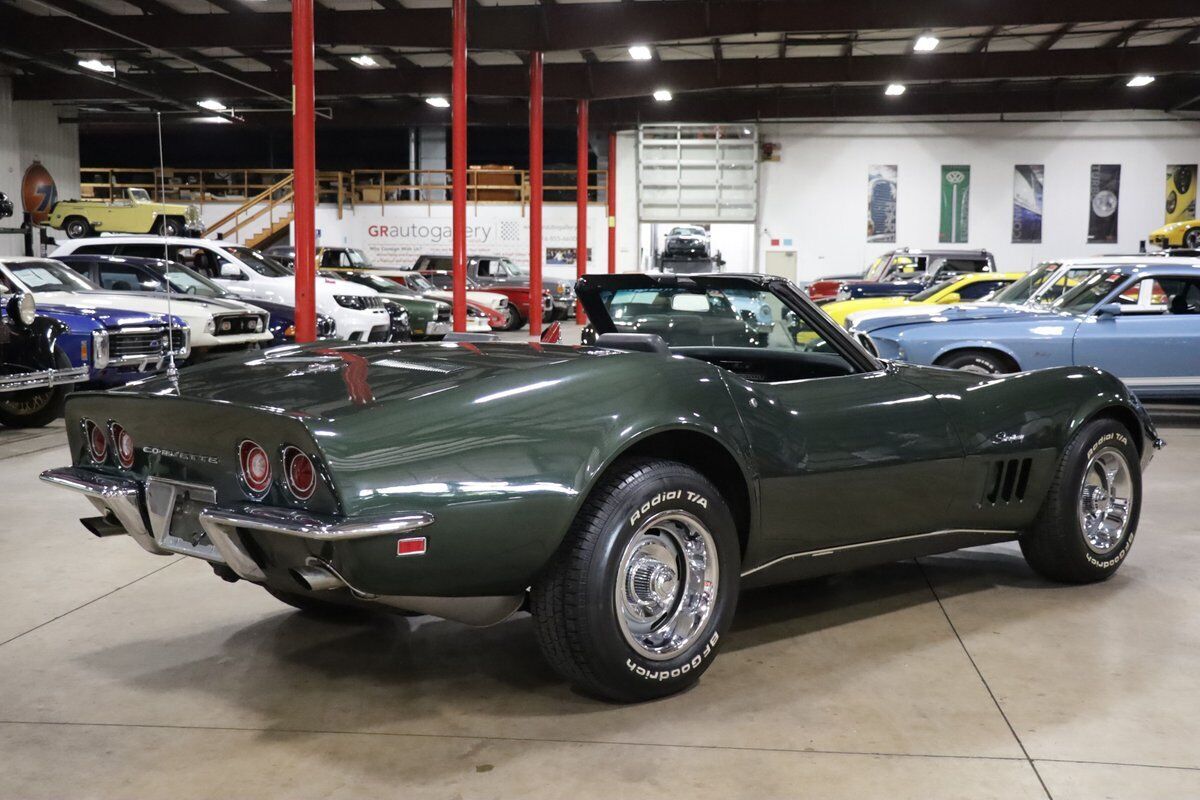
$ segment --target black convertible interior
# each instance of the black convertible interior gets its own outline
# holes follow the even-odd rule
[[[853,367],[838,354],[798,351],[785,351],[751,347],[689,346],[670,347],[660,335],[644,333],[608,333],[598,336],[595,345],[609,349],[681,355],[702,360],[732,372],[751,382],[779,382],[848,375],[854,372]]]

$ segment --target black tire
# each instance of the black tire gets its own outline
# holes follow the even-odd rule
[[[67,217],[63,224],[63,230],[66,236],[70,239],[79,239],[88,237],[93,235],[93,229],[90,223],[86,218],[79,216]]]
[[[1200,249],[1200,228],[1195,228],[1186,232],[1182,240],[1185,248],[1194,249]]]
[[[178,219],[170,217],[160,217],[156,224],[154,232],[158,235],[169,236],[173,237],[182,235],[184,226]]]
[[[937,362],[938,366],[967,371],[979,374],[1003,374],[1017,371],[1016,365],[1012,364],[1008,359],[996,353],[982,350],[964,350],[944,357]]]
[[[589,496],[545,573],[532,588],[530,607],[542,653],[555,670],[586,693],[618,702],[638,702],[674,694],[694,684],[711,663],[733,617],[740,580],[740,547],[732,513],[719,491],[707,478],[683,463],[653,459],[631,459],[617,464]],[[668,543],[670,534],[651,521],[661,520],[664,513],[677,515],[676,519],[697,523],[708,535],[707,541],[697,532],[693,541],[700,544],[718,571],[710,584],[708,572],[683,573],[683,561],[676,561],[677,572],[665,576],[676,599],[665,604],[664,620],[675,609],[685,609],[673,584],[681,575],[710,591],[715,586],[715,600],[708,604],[708,612],[683,613],[686,645],[652,658],[635,648],[621,621],[617,592],[620,586],[637,586],[633,569],[623,572],[622,566],[634,566],[635,544],[659,539]],[[653,571],[641,574],[653,591],[663,589]],[[664,562],[650,560],[641,563],[662,566]]]
[[[508,331],[513,331],[518,330],[526,323],[515,305],[509,304],[504,308],[505,320],[501,325],[494,327],[495,330]]]
[[[1034,525],[1020,537],[1021,550],[1029,565],[1041,575],[1052,580],[1069,583],[1089,583],[1105,580],[1115,573],[1128,554],[1135,538],[1140,512],[1142,489],[1140,459],[1133,437],[1125,426],[1113,419],[1098,419],[1085,424],[1076,434],[1062,456],[1055,477]],[[1123,531],[1112,539],[1112,544],[1099,551],[1089,544],[1081,517],[1084,507],[1092,507],[1093,501],[1082,499],[1092,459],[1109,456],[1114,453],[1120,456],[1128,470],[1130,492]]]
[[[69,383],[51,387],[0,394],[0,425],[15,428],[29,428],[44,427],[62,415],[66,396],[73,387]],[[65,354],[60,351],[55,351],[55,358],[58,369],[71,369],[71,364]]]
[[[324,600],[306,594],[277,589],[270,586],[262,587],[272,596],[284,603],[302,612],[313,616],[329,619],[349,619],[360,618],[373,614],[371,610],[362,606],[351,603],[343,603],[331,600]]]

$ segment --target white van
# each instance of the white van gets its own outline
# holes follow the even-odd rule
[[[93,254],[118,255],[168,259],[184,264],[213,279],[243,299],[295,305],[295,279],[291,271],[270,257],[243,245],[217,240],[141,235],[113,235],[70,240],[63,243],[50,255]],[[356,341],[365,341],[386,336],[390,328],[390,317],[379,293],[367,287],[339,279],[317,276],[315,283],[317,311],[334,319],[338,338]]]

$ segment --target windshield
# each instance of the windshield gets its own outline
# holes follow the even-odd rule
[[[171,287],[173,291],[180,292],[202,297],[222,298],[233,296],[230,292],[184,265],[172,262],[169,269]],[[165,291],[165,280],[168,268],[159,263],[146,266],[164,280],[160,282],[159,290]]]
[[[244,264],[259,274],[268,277],[291,277],[293,272],[276,260],[258,251],[244,246],[223,244],[222,248],[239,259]]]
[[[1124,272],[1111,270],[1096,270],[1088,277],[1064,294],[1055,302],[1051,304],[1055,309],[1078,314],[1086,313],[1106,297],[1127,277]],[[1135,294],[1133,302],[1137,299]]]
[[[98,287],[72,270],[57,262],[45,260],[12,263],[7,266],[16,280],[33,292],[44,291],[96,291]]]
[[[525,267],[521,266],[506,258],[499,259],[499,265],[504,268],[510,276],[519,276],[524,277],[528,276],[528,271]]]
[[[939,293],[957,283],[959,279],[956,278],[938,283],[912,296],[908,299],[913,302],[923,302],[930,299]]]
[[[828,351],[827,342],[770,291],[744,288],[710,289],[661,286],[633,289],[619,289],[601,293],[600,297],[610,316],[615,332],[658,334],[672,347],[701,346],[742,347],[794,351]]]
[[[419,273],[412,273],[405,276],[407,285],[412,289],[421,292],[431,292],[438,291],[437,287],[427,278]]]
[[[361,250],[352,248],[345,251],[349,258],[351,265],[356,268],[369,268],[374,266],[367,256]]]
[[[340,278],[364,285],[383,293],[397,293],[398,285],[393,281],[382,277],[360,273],[349,273],[329,270],[319,273],[327,277]]]
[[[1055,261],[1038,265],[1023,277],[999,292],[992,298],[993,302],[1020,304],[1028,300],[1035,290],[1044,284],[1054,272],[1058,270],[1061,265]]]
[[[149,203],[151,199],[147,190],[140,188],[132,188],[128,190],[128,197],[135,202],[142,203]]]

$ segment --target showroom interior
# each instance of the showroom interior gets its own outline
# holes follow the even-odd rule
[[[1200,9],[1194,0],[856,3],[776,0],[0,0],[0,554],[0,798],[345,798],[585,798],[643,794],[724,798],[1200,798],[1200,520],[1192,502],[1200,468]]]

